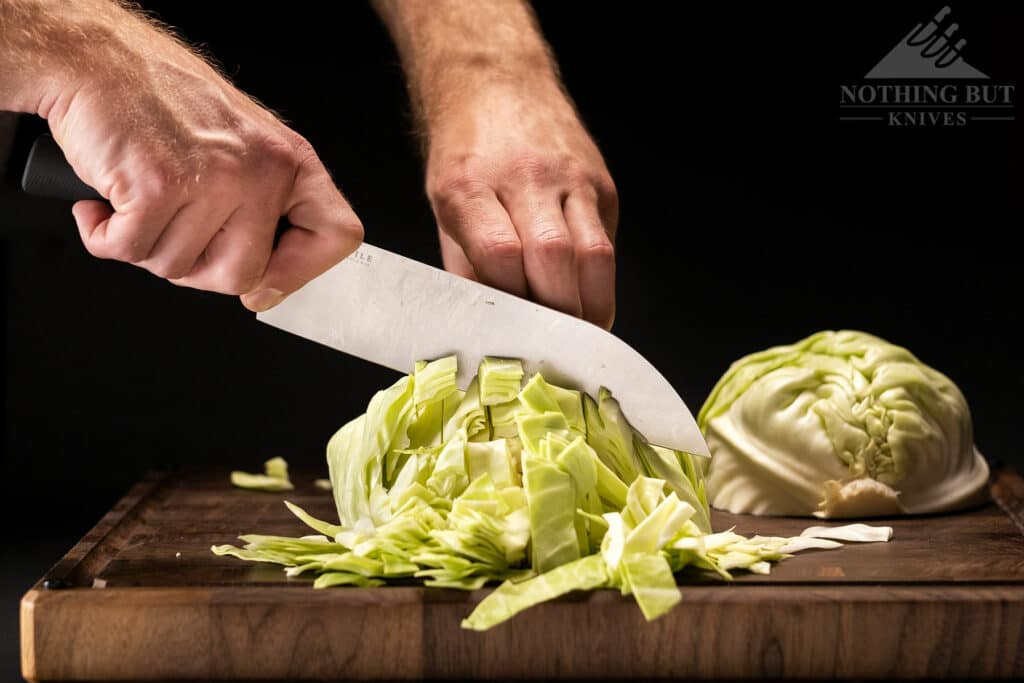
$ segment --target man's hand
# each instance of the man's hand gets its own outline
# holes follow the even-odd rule
[[[545,304],[610,328],[614,315],[614,234],[617,218],[616,191],[599,152],[559,90],[538,94],[496,85],[476,91],[460,109],[453,111],[431,131],[427,171],[427,190],[439,225],[443,259],[447,269]]]
[[[399,48],[427,145],[427,190],[439,227],[443,259],[447,269],[587,319],[607,328],[614,319],[614,237],[617,224],[617,193],[603,160],[562,90],[553,64],[527,6],[520,0],[464,3],[457,0],[377,0],[376,4]]]
[[[85,247],[95,256],[131,262],[179,285],[238,295],[250,310],[265,310],[352,252],[362,240],[362,227],[307,141],[221,77],[212,67],[166,33],[109,0],[77,0],[57,6],[26,0],[0,0],[4,27],[33,26],[32,31],[0,31],[0,62],[8,73],[39,69],[36,80],[0,75],[0,107],[33,112],[45,117],[76,173],[111,202],[82,201],[72,209]],[[291,224],[274,248],[275,230],[281,215]]]

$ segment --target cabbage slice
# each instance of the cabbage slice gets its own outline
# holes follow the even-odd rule
[[[291,490],[295,488],[289,480],[287,463],[282,457],[276,457],[266,461],[264,465],[265,469],[265,474],[256,474],[239,471],[231,471],[230,476],[231,483],[237,487],[252,490],[259,490],[273,492]]]
[[[821,526],[808,527],[799,536],[820,539],[828,539],[840,541],[865,542],[883,542],[891,540],[893,533],[893,528],[889,526],[872,526],[860,523],[831,527]]]
[[[483,600],[462,623],[463,628],[479,631],[484,631],[507,620],[525,609],[550,600],[575,590],[589,590],[605,586],[608,580],[604,563],[599,555],[592,555],[563,565],[529,580],[518,582],[506,581]]]
[[[580,558],[579,543],[575,528],[576,507],[571,475],[556,464],[542,457],[527,455],[523,459],[523,479],[529,511],[530,531],[533,549],[531,565],[539,574]]]
[[[516,359],[485,357],[480,364],[478,374],[481,406],[493,406],[511,401],[519,394],[522,379],[524,372],[521,361]]]
[[[457,361],[454,356],[448,356],[431,362],[419,361],[416,365],[413,378],[414,402],[418,414],[423,406],[441,401],[458,390],[456,383]]]

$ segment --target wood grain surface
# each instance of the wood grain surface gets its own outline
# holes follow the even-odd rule
[[[232,489],[224,471],[147,476],[23,598],[21,620],[23,672],[29,680],[359,679],[473,678],[502,679],[566,677],[587,679],[632,678],[1016,678],[1024,676],[1024,536],[995,504],[964,513],[877,521],[895,527],[894,541],[803,553],[774,567],[771,576],[742,575],[728,585],[703,576],[687,577],[681,605],[661,619],[646,624],[632,600],[611,591],[571,595],[528,611],[484,634],[465,631],[458,625],[488,591],[465,593],[410,585],[373,589],[312,590],[310,577],[286,578],[279,567],[211,555],[210,544],[230,542],[242,532],[302,535],[308,530],[283,507],[287,497],[321,518],[333,518],[331,495],[312,486],[313,477],[294,476],[297,489],[282,495]],[[811,523],[804,519],[737,516],[715,512],[712,524],[747,534],[794,535]]]

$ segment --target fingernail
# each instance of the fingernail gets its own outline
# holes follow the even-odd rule
[[[244,304],[249,308],[257,312],[261,312],[273,307],[282,301],[285,297],[284,293],[278,289],[268,288],[253,292],[244,296]]]

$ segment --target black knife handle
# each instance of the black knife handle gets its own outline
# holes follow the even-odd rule
[[[22,188],[27,194],[56,199],[71,200],[104,199],[99,193],[80,179],[67,161],[62,150],[50,135],[42,135],[34,142],[28,157],[22,178]]]
[[[61,149],[50,135],[42,135],[34,142],[27,160],[22,179],[22,188],[25,193],[41,197],[66,200],[105,200],[98,192],[79,178],[67,161]],[[280,217],[273,242],[276,247],[281,236],[290,226],[287,217]]]

